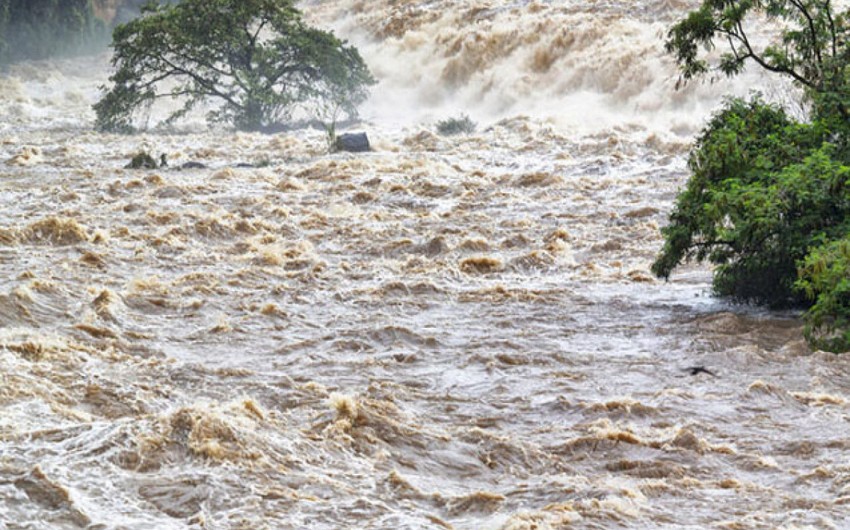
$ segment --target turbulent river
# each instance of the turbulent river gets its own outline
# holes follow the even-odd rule
[[[312,23],[331,28],[358,45],[380,82],[363,112],[374,150],[364,155],[328,154],[322,132],[308,130],[274,135],[240,134],[189,123],[185,130],[128,137],[93,133],[91,106],[108,75],[108,57],[17,65],[0,83],[0,529],[445,529],[540,530],[570,528],[850,529],[850,358],[808,351],[797,316],[731,305],[710,297],[708,268],[684,267],[668,284],[653,279],[647,270],[662,241],[658,232],[687,177],[686,152],[700,126],[726,93],[758,88],[774,99],[794,99],[755,71],[734,82],[697,83],[676,91],[676,70],[661,50],[665,28],[695,4],[680,0],[553,2],[338,0],[302,4]],[[173,166],[197,160],[209,169],[143,171],[122,168],[140,148],[167,155]],[[434,134],[434,121],[462,112],[479,122],[478,133],[450,138]],[[714,374],[688,372],[702,365]]]

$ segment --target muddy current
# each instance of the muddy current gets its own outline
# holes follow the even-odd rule
[[[333,28],[359,46],[380,81],[363,113],[374,151],[364,154],[328,154],[323,132],[306,130],[270,135],[236,133],[190,121],[183,129],[120,137],[92,132],[92,105],[109,73],[108,56],[14,66],[0,83],[0,529],[323,529],[352,528],[540,530],[571,528],[850,529],[850,358],[810,351],[802,340],[799,316],[732,305],[710,296],[710,269],[686,266],[665,284],[647,271],[661,243],[659,231],[687,177],[686,154],[702,122],[724,94],[756,87],[780,99],[788,93],[755,73],[733,83],[696,84],[676,92],[676,72],[660,50],[665,27],[695,4],[683,1],[607,2],[339,2],[303,3],[311,22]],[[446,138],[435,134],[434,121],[463,109],[480,123],[476,133]],[[173,167],[194,160],[206,168],[129,170],[122,167],[141,149],[166,154]]]

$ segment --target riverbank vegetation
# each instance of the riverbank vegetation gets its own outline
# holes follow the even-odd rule
[[[436,129],[439,134],[443,136],[451,136],[463,134],[471,134],[475,132],[477,128],[477,124],[466,114],[462,114],[458,117],[453,117],[438,121],[436,124]]]
[[[652,268],[656,275],[666,279],[679,264],[690,260],[707,261],[715,265],[713,288],[718,295],[772,307],[805,307],[806,336],[813,347],[836,352],[850,351],[850,69],[850,12],[838,12],[830,0],[704,0],[702,6],[670,29],[666,49],[676,57],[685,82],[715,71],[734,76],[750,64],[790,79],[804,91],[810,117],[802,122],[790,118],[783,110],[755,96],[749,100],[731,99],[707,124],[690,155],[689,165],[692,175],[671,214],[669,225],[662,229],[666,243]],[[784,28],[779,44],[758,48],[749,33],[759,18],[780,22]],[[712,64],[708,53],[720,41],[727,50]]]
[[[141,17],[116,28],[113,39],[115,73],[110,77],[111,87],[95,106],[98,130],[128,132],[135,128],[137,117],[161,99],[177,100],[180,106],[164,120],[168,124],[183,117],[201,104],[213,106],[207,112],[208,121],[229,123],[241,130],[257,131],[284,126],[299,112],[307,117],[322,114],[331,107],[334,121],[341,112],[351,118],[365,99],[374,80],[357,50],[328,32],[308,27],[291,0],[185,0],[172,4],[150,4],[143,8]]]

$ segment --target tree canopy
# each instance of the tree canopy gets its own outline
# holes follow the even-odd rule
[[[114,131],[132,131],[137,114],[163,98],[179,100],[180,108],[169,115],[168,122],[179,119],[203,101],[216,105],[206,114],[210,121],[231,123],[241,130],[256,130],[287,123],[298,110],[310,113],[330,107],[341,109],[350,116],[356,115],[357,106],[364,101],[374,80],[358,51],[328,32],[308,27],[291,0],[185,0],[172,4],[151,3],[143,8],[141,17],[114,29],[113,40],[115,73],[110,77],[112,86],[95,106],[98,129]]]
[[[691,176],[663,230],[665,245],[651,268],[658,277],[667,278],[679,264],[691,260],[715,263],[714,292],[742,301],[778,307],[807,306],[805,335],[813,346],[837,352],[850,350],[850,150],[848,112],[850,100],[848,12],[837,13],[830,0],[704,0],[701,6],[669,30],[666,48],[675,56],[685,81],[716,69],[730,76],[740,73],[748,62],[789,78],[803,88],[812,110],[809,122],[795,122],[782,109],[754,97],[748,101],[732,99],[708,122],[689,157]],[[751,36],[755,14],[784,22],[778,43],[758,48]],[[717,40],[725,43],[727,50],[713,66],[706,56]]]
[[[804,89],[823,116],[835,114],[847,119],[850,94],[848,71],[850,60],[848,11],[839,12],[830,0],[703,0],[701,6],[675,25],[669,32],[665,47],[677,60],[684,79],[688,80],[716,70],[730,76],[741,73],[748,63],[754,63],[765,70],[790,78]],[[765,46],[759,46],[754,35],[758,16],[780,24],[784,28],[779,39]],[[726,45],[726,50],[715,64],[710,63],[706,53],[716,46],[717,40]]]

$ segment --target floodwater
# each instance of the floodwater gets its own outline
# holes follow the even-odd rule
[[[364,110],[373,153],[328,155],[321,131],[241,135],[190,123],[186,130],[127,137],[93,133],[91,106],[108,74],[107,57],[18,65],[0,83],[0,529],[16,529],[565,529],[850,529],[850,358],[808,351],[795,314],[762,312],[711,298],[707,268],[685,267],[668,284],[653,279],[647,270],[661,243],[659,232],[686,177],[685,156],[694,134],[724,93],[765,81],[756,73],[734,83],[696,84],[676,93],[676,71],[660,50],[664,29],[694,3],[670,0],[629,2],[348,2],[305,3],[312,22],[334,28],[359,46],[381,82]],[[173,166],[192,160],[208,169],[127,170],[122,167],[140,148],[167,155]],[[464,110],[480,123],[476,134],[451,137],[436,136],[432,122]]]

